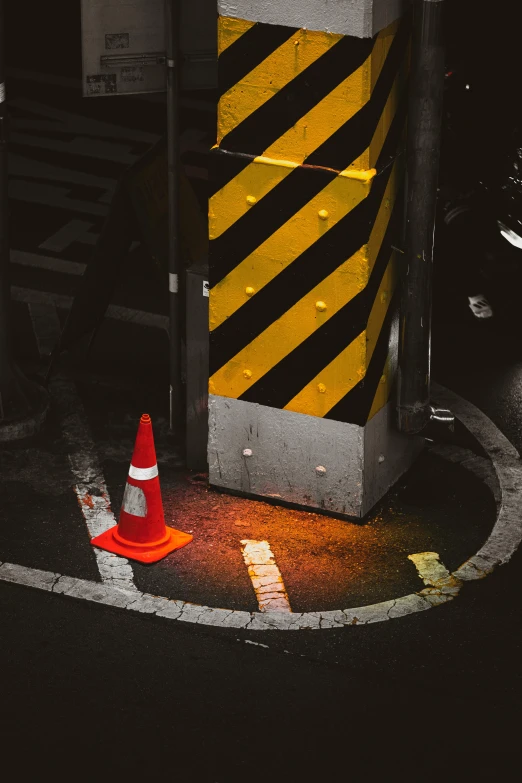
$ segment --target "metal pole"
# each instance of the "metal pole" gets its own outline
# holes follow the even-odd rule
[[[10,362],[9,311],[10,292],[9,275],[8,197],[7,142],[7,118],[5,80],[5,44],[4,21],[4,1],[0,0],[0,420],[4,418],[6,401],[11,373]]]
[[[180,300],[179,287],[181,267],[180,256],[179,189],[180,156],[179,149],[179,92],[181,59],[180,54],[180,10],[181,0],[166,0],[167,103],[168,167],[168,257],[170,314],[170,429],[180,432],[183,419],[183,406],[181,376],[181,343]]]
[[[5,73],[5,28],[4,1],[0,0],[0,442],[16,440],[32,435],[40,429],[45,419],[49,405],[48,393],[42,387],[27,379],[13,361],[11,347],[10,318],[10,259],[8,181],[8,114],[6,104]]]
[[[412,434],[420,432],[430,420],[432,412],[430,406],[430,371],[433,250],[444,78],[444,52],[442,40],[442,22],[443,0],[414,0],[414,11],[408,120],[407,161],[407,197],[404,268],[402,281],[401,322],[399,354],[398,425],[401,431]]]

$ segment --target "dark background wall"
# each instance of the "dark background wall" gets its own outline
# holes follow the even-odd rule
[[[79,0],[4,0],[5,11],[6,49],[7,62],[10,66],[77,78],[81,77],[81,27],[80,18],[81,4]]]

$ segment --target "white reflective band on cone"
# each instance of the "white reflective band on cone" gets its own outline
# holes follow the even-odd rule
[[[136,467],[131,464],[129,470],[129,476],[137,480],[148,480],[158,476],[158,469],[157,464],[149,468],[140,468]]]
[[[178,275],[173,273],[169,273],[169,292],[173,293],[177,293],[178,291]]]
[[[142,489],[128,483],[126,485],[123,500],[123,510],[129,514],[145,518],[148,512],[146,497]]]

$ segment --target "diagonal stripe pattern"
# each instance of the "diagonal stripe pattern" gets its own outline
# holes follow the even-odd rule
[[[218,132],[221,146],[225,149],[259,155],[317,104],[347,76],[361,66],[368,56],[374,43],[374,39],[357,39],[358,45],[354,46],[353,39],[323,33],[319,34],[324,40],[323,45],[317,45],[314,39],[318,35],[307,31],[300,31],[300,56],[296,64],[290,63],[288,68],[281,67],[288,59],[288,47],[299,48],[291,40],[276,53],[283,58],[280,67],[277,55],[271,55],[272,65],[276,70],[271,80],[275,83],[275,92],[264,89],[254,91],[255,99],[245,100],[246,107],[240,113],[226,102],[226,95],[222,97],[219,107]],[[307,39],[315,42],[307,46]],[[234,90],[241,91],[241,84]],[[265,79],[270,83],[270,74]],[[265,70],[262,62],[260,70]]]
[[[233,315],[211,333],[211,375],[221,366],[234,357],[241,346],[246,345],[257,336],[271,323],[279,318],[310,290],[345,261],[353,256],[368,241],[372,225],[375,221],[393,167],[388,166],[375,180],[368,197],[363,199],[337,223],[301,254],[256,295],[250,299]],[[404,115],[401,110],[396,116],[396,122],[390,130],[388,144],[383,147],[382,161],[390,158],[390,148],[395,149],[402,130]],[[295,173],[301,172],[314,179],[316,173],[300,167]]]
[[[386,402],[392,384],[382,380],[390,363],[390,344],[396,309],[397,258],[391,247],[398,242],[402,216],[402,148],[406,105],[405,92],[410,36],[410,14],[369,40],[227,19],[220,19],[220,64],[221,94],[217,145],[212,156],[210,215],[210,391],[217,395],[343,421],[364,421]]]

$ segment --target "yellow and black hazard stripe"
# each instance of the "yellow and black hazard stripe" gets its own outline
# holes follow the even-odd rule
[[[296,42],[308,53],[303,66],[296,66],[286,51],[276,50],[277,60],[272,67],[265,61],[260,63],[260,70],[265,74],[266,90],[259,86],[259,79],[255,79],[255,90],[250,101],[245,100],[246,85],[240,82],[221,97],[218,118],[218,137],[220,145],[225,149],[259,156],[274,142],[297,123],[352,73],[361,67],[371,53],[375,39],[354,39],[322,33],[311,34],[304,30],[298,32],[299,40],[289,40],[287,45],[296,49]],[[305,43],[313,35],[321,35],[324,40],[320,46]],[[241,112],[233,102],[238,92],[242,93]],[[271,33],[282,28],[263,25]]]
[[[402,142],[406,109],[405,90],[410,17],[369,41],[225,19],[220,28],[220,72],[222,79],[218,147],[214,154],[214,191],[210,203],[210,391],[215,394],[353,423],[364,423],[386,400],[390,385],[384,381],[393,318],[396,263],[391,248],[400,232],[402,198],[399,194],[404,161],[396,158]],[[328,107],[328,119],[307,134],[302,131]],[[353,95],[344,107],[345,94]]]
[[[395,23],[372,39],[360,39],[323,33],[299,31],[302,35],[324,37],[323,46],[311,46],[314,61],[302,69],[294,62],[293,79],[286,73],[284,86],[275,84],[279,58],[282,54],[278,42],[291,31],[287,41],[293,42],[295,31],[291,28],[256,23],[219,56],[220,73],[225,70],[225,86],[237,77],[234,95],[228,89],[222,94],[219,105],[218,144],[212,164],[211,195],[221,190],[257,157],[266,156],[271,159],[291,159],[307,165],[324,167],[339,172],[354,164],[372,142],[384,113],[395,81],[405,60],[410,34],[410,18],[408,13],[400,24]],[[254,107],[244,97],[259,91],[258,79],[250,87],[245,84],[244,70],[251,67],[257,61],[259,69],[266,71],[271,90],[265,90],[264,102],[255,101]],[[266,55],[267,47],[262,48],[257,60],[253,59],[255,51],[254,45],[248,46],[246,39],[254,33],[269,40],[278,58],[271,66]],[[229,104],[233,100],[247,104],[251,111],[240,114]],[[371,59],[379,42],[380,58]],[[363,94],[371,86],[369,100],[363,100]],[[372,168],[376,163],[368,159],[365,167]],[[300,185],[296,182],[288,188],[294,192]],[[222,68],[222,58],[232,61]],[[244,56],[244,48],[251,52],[249,59]]]
[[[232,314],[211,331],[211,376],[233,358],[244,346],[249,344],[269,326],[280,318],[304,296],[368,242],[372,228],[377,218],[381,204],[394,169],[394,165],[388,165],[375,178],[369,194],[332,227],[298,256]],[[391,149],[396,151],[403,128],[405,104],[396,116],[383,149],[383,159],[389,163]],[[246,235],[242,238],[241,247],[247,246],[252,236]],[[218,281],[211,275],[211,286],[215,287]],[[315,172],[307,172],[309,177],[315,177]]]

